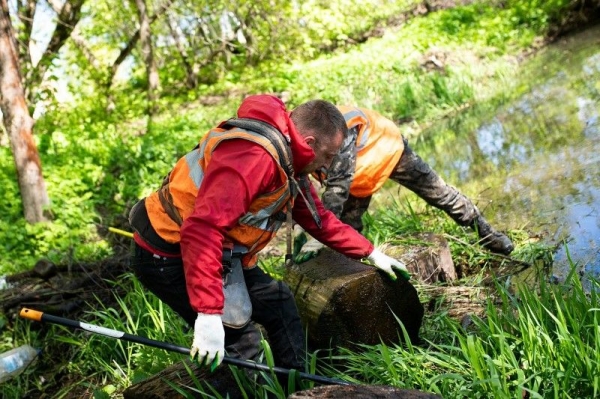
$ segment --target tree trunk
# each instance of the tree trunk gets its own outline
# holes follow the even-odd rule
[[[358,344],[376,345],[381,342],[388,344],[399,343],[403,338],[403,332],[398,321],[402,322],[412,343],[419,342],[419,334],[424,310],[414,286],[408,281],[401,277],[394,281],[373,267],[346,257],[328,248],[324,248],[317,257],[301,264],[290,267],[284,278],[294,294],[300,315],[307,332],[309,343],[315,348],[325,348]]]
[[[136,47],[137,43],[140,39],[140,30],[138,29],[130,39],[126,46],[120,52],[118,56],[113,63],[110,68],[108,84],[109,88],[111,87],[114,82],[114,78],[118,69],[125,59],[131,54],[132,50]],[[169,0],[162,5],[150,19],[149,22],[150,25],[156,21],[169,7],[172,4]]]
[[[142,47],[142,54],[146,67],[148,79],[148,113],[150,116],[155,115],[158,96],[159,82],[159,77],[156,63],[153,56],[152,41],[152,36],[150,28],[150,21],[147,14],[146,0],[135,0],[138,11],[140,26],[139,30]]]
[[[417,390],[396,388],[396,387],[381,385],[357,385],[348,386],[334,385],[321,386],[306,390],[293,393],[286,399],[312,399],[317,398],[338,399],[336,398],[344,399],[348,398],[357,399],[375,399],[379,398],[392,399],[442,399],[442,397],[435,394]]]
[[[151,399],[192,397],[193,398],[205,398],[215,391],[223,395],[215,397],[227,397],[231,399],[240,399],[245,398],[237,384],[236,380],[229,367],[223,364],[212,373],[206,368],[200,368],[196,363],[187,359],[168,367],[159,373],[128,387],[123,393],[124,399]],[[176,390],[185,390],[185,396]],[[201,389],[206,393],[200,393]]]
[[[24,218],[30,223],[46,221],[44,214],[44,207],[50,203],[42,173],[40,157],[32,135],[33,127],[33,120],[28,110],[19,67],[18,52],[14,45],[15,39],[9,15],[7,0],[1,0],[0,23],[0,109],[3,115],[4,125],[8,134],[15,163],[24,211]]]
[[[140,39],[140,32],[139,28],[128,41],[126,46],[122,49],[117,57],[110,67],[108,72],[108,76],[106,82],[107,102],[107,112],[112,112],[115,107],[115,103],[114,96],[111,90],[118,70],[120,66],[129,55],[130,55]],[[157,20],[159,16],[166,11],[172,2],[168,1],[164,3],[150,19],[150,25]]]
[[[404,262],[411,276],[410,282],[401,277],[394,281],[373,267],[348,258],[327,248],[323,249],[317,257],[301,264],[289,267],[283,280],[292,288],[301,318],[307,330],[309,342],[318,348],[345,344],[349,343],[375,345],[381,342],[390,343],[398,343],[403,337],[398,321],[402,322],[412,342],[419,342],[418,336],[424,311],[416,289],[411,283],[424,284],[442,281],[451,281],[457,278],[447,241],[443,237],[426,233],[405,237],[407,241],[384,249],[387,254]]]

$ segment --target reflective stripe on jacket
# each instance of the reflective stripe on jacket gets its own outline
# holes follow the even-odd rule
[[[358,134],[356,140],[356,166],[353,179],[350,188],[350,193],[356,197],[367,197],[373,195],[386,182],[400,158],[404,149],[404,145],[399,128],[392,121],[375,111],[362,108],[347,106],[338,106],[346,121],[349,129],[358,128]]]
[[[254,255],[262,249],[270,241],[285,219],[285,212],[291,209],[292,203],[290,195],[288,176],[280,165],[277,152],[269,140],[260,134],[238,128],[227,130],[220,128],[214,128],[205,135],[199,146],[178,160],[168,177],[168,181],[161,189],[147,197],[146,206],[151,224],[158,234],[167,242],[176,243],[180,242],[180,226],[171,216],[161,202],[159,195],[160,190],[164,190],[163,192],[183,221],[192,214],[198,192],[213,151],[223,140],[244,139],[260,145],[274,158],[277,163],[281,180],[283,184],[275,190],[258,196],[250,205],[248,212],[239,219],[238,225],[225,233],[226,239],[246,248],[250,255]],[[255,264],[256,256],[244,256],[245,266],[251,266]]]

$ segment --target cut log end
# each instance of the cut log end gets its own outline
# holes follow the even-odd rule
[[[415,288],[407,281],[400,277],[395,281],[372,267],[346,257],[329,249],[324,249],[317,258],[289,269],[285,279],[294,293],[301,317],[307,329],[309,339],[314,346],[323,347],[352,344],[396,343],[403,340],[403,333],[399,321],[403,324],[411,341],[416,343],[424,311]]]

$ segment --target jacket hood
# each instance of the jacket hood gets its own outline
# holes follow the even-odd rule
[[[237,115],[240,118],[249,118],[259,120],[269,124],[279,130],[285,136],[289,138],[293,159],[293,166],[296,173],[313,161],[316,155],[312,149],[298,132],[290,117],[290,112],[288,112],[283,102],[277,97],[270,95],[253,95],[244,99],[238,110]]]

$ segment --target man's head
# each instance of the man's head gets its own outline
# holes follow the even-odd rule
[[[313,100],[302,104],[293,110],[291,114],[291,118],[295,125],[299,134],[303,137],[305,141],[313,150],[316,156],[314,160],[300,171],[301,174],[309,174],[323,167],[329,168],[333,159],[337,154],[347,133],[347,126],[344,118],[340,111],[332,104],[326,101],[320,100]]]

